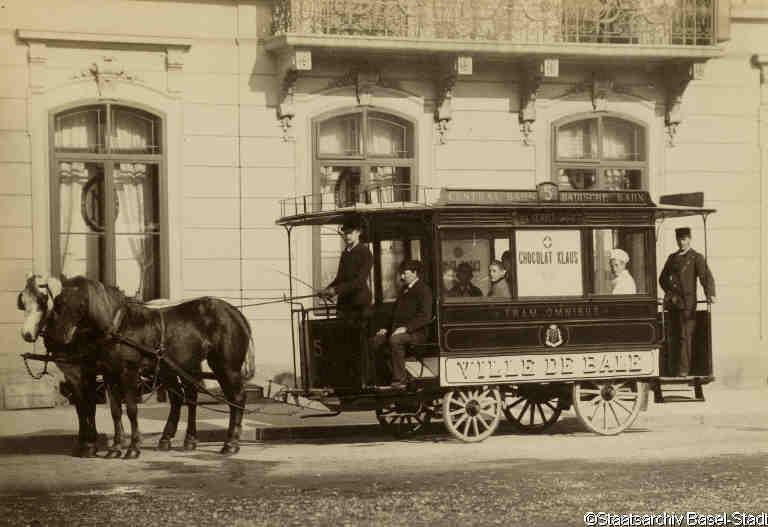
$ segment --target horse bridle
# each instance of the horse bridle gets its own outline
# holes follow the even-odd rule
[[[38,329],[36,337],[37,338],[44,336],[48,320],[51,316],[53,311],[53,294],[47,282],[39,285],[35,284],[39,289],[46,289],[45,293],[47,297],[45,302],[43,303],[44,307],[44,314],[38,324]],[[25,305],[23,301],[23,295],[24,291],[18,292],[17,301],[17,308],[20,310],[25,310]],[[40,295],[36,294],[35,296],[39,306],[41,305],[40,299]],[[49,302],[50,301],[51,305],[49,308]]]

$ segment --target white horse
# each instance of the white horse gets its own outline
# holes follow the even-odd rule
[[[52,316],[55,300],[61,293],[66,283],[54,277],[28,274],[25,287],[18,295],[17,308],[25,312],[21,335],[25,341],[33,343],[42,335],[47,350],[56,365],[62,372],[71,390],[71,398],[76,408],[79,426],[77,442],[72,455],[79,457],[91,457],[96,456],[98,435],[95,419],[96,402],[97,348],[92,341],[85,338],[78,338],[65,345],[57,344],[46,338],[45,329]],[[124,436],[122,425],[118,420],[115,424],[115,444],[121,444]]]

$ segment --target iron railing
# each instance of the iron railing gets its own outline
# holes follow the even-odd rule
[[[519,44],[589,43],[651,45],[715,45],[715,0],[274,0],[272,33],[277,36],[286,34],[368,36],[412,39],[489,41]]]
[[[412,185],[401,185],[387,184],[383,185],[370,186],[353,193],[316,193],[297,196],[280,200],[281,217],[287,217],[326,212],[333,212],[343,210],[368,210],[378,208],[405,208],[432,205],[439,199],[441,189]]]

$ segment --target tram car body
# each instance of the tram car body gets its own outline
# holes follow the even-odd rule
[[[364,225],[364,240],[375,257],[369,285],[374,296],[367,325],[351,325],[336,316],[332,304],[294,304],[291,310],[299,384],[296,392],[341,410],[374,409],[382,425],[399,435],[416,432],[431,420],[440,419],[454,436],[464,441],[479,441],[493,434],[502,415],[522,432],[541,432],[556,422],[562,411],[572,407],[587,428],[600,434],[616,434],[627,428],[646,407],[649,389],[659,402],[703,399],[702,386],[713,380],[709,309],[698,311],[692,373],[685,378],[673,377],[671,320],[659,300],[656,227],[659,219],[692,215],[705,217],[714,210],[693,206],[656,205],[645,191],[563,191],[550,182],[531,190],[422,189],[410,201],[402,201],[402,192],[388,192],[401,201],[387,200],[383,191],[363,193],[354,204],[315,196],[283,201],[283,216],[277,221],[291,233],[295,227],[336,227],[354,215]],[[422,261],[425,281],[434,293],[434,316],[426,343],[410,347],[405,361],[410,380],[404,393],[376,388],[385,383],[386,357],[374,356],[368,340],[378,328],[386,327],[398,292],[397,265],[406,258]],[[610,272],[610,256],[618,248],[628,259],[622,281]],[[488,277],[490,265],[504,266],[504,285]]]

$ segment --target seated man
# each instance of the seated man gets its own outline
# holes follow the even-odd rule
[[[422,271],[422,264],[415,260],[406,260],[400,265],[399,272],[404,285],[400,292],[394,305],[392,318],[388,328],[381,328],[373,338],[372,349],[377,351],[388,342],[391,352],[391,369],[392,373],[391,388],[399,390],[404,389],[406,385],[405,350],[407,345],[425,343],[427,336],[427,327],[430,323],[432,318],[432,293],[430,289],[420,278]]]
[[[456,285],[456,273],[454,269],[448,264],[443,263],[443,297],[450,297],[455,296],[454,289]]]
[[[458,281],[452,290],[452,296],[461,297],[479,297],[483,296],[482,291],[471,282],[473,275],[473,270],[471,265],[467,262],[463,262],[458,265],[457,274]]]

